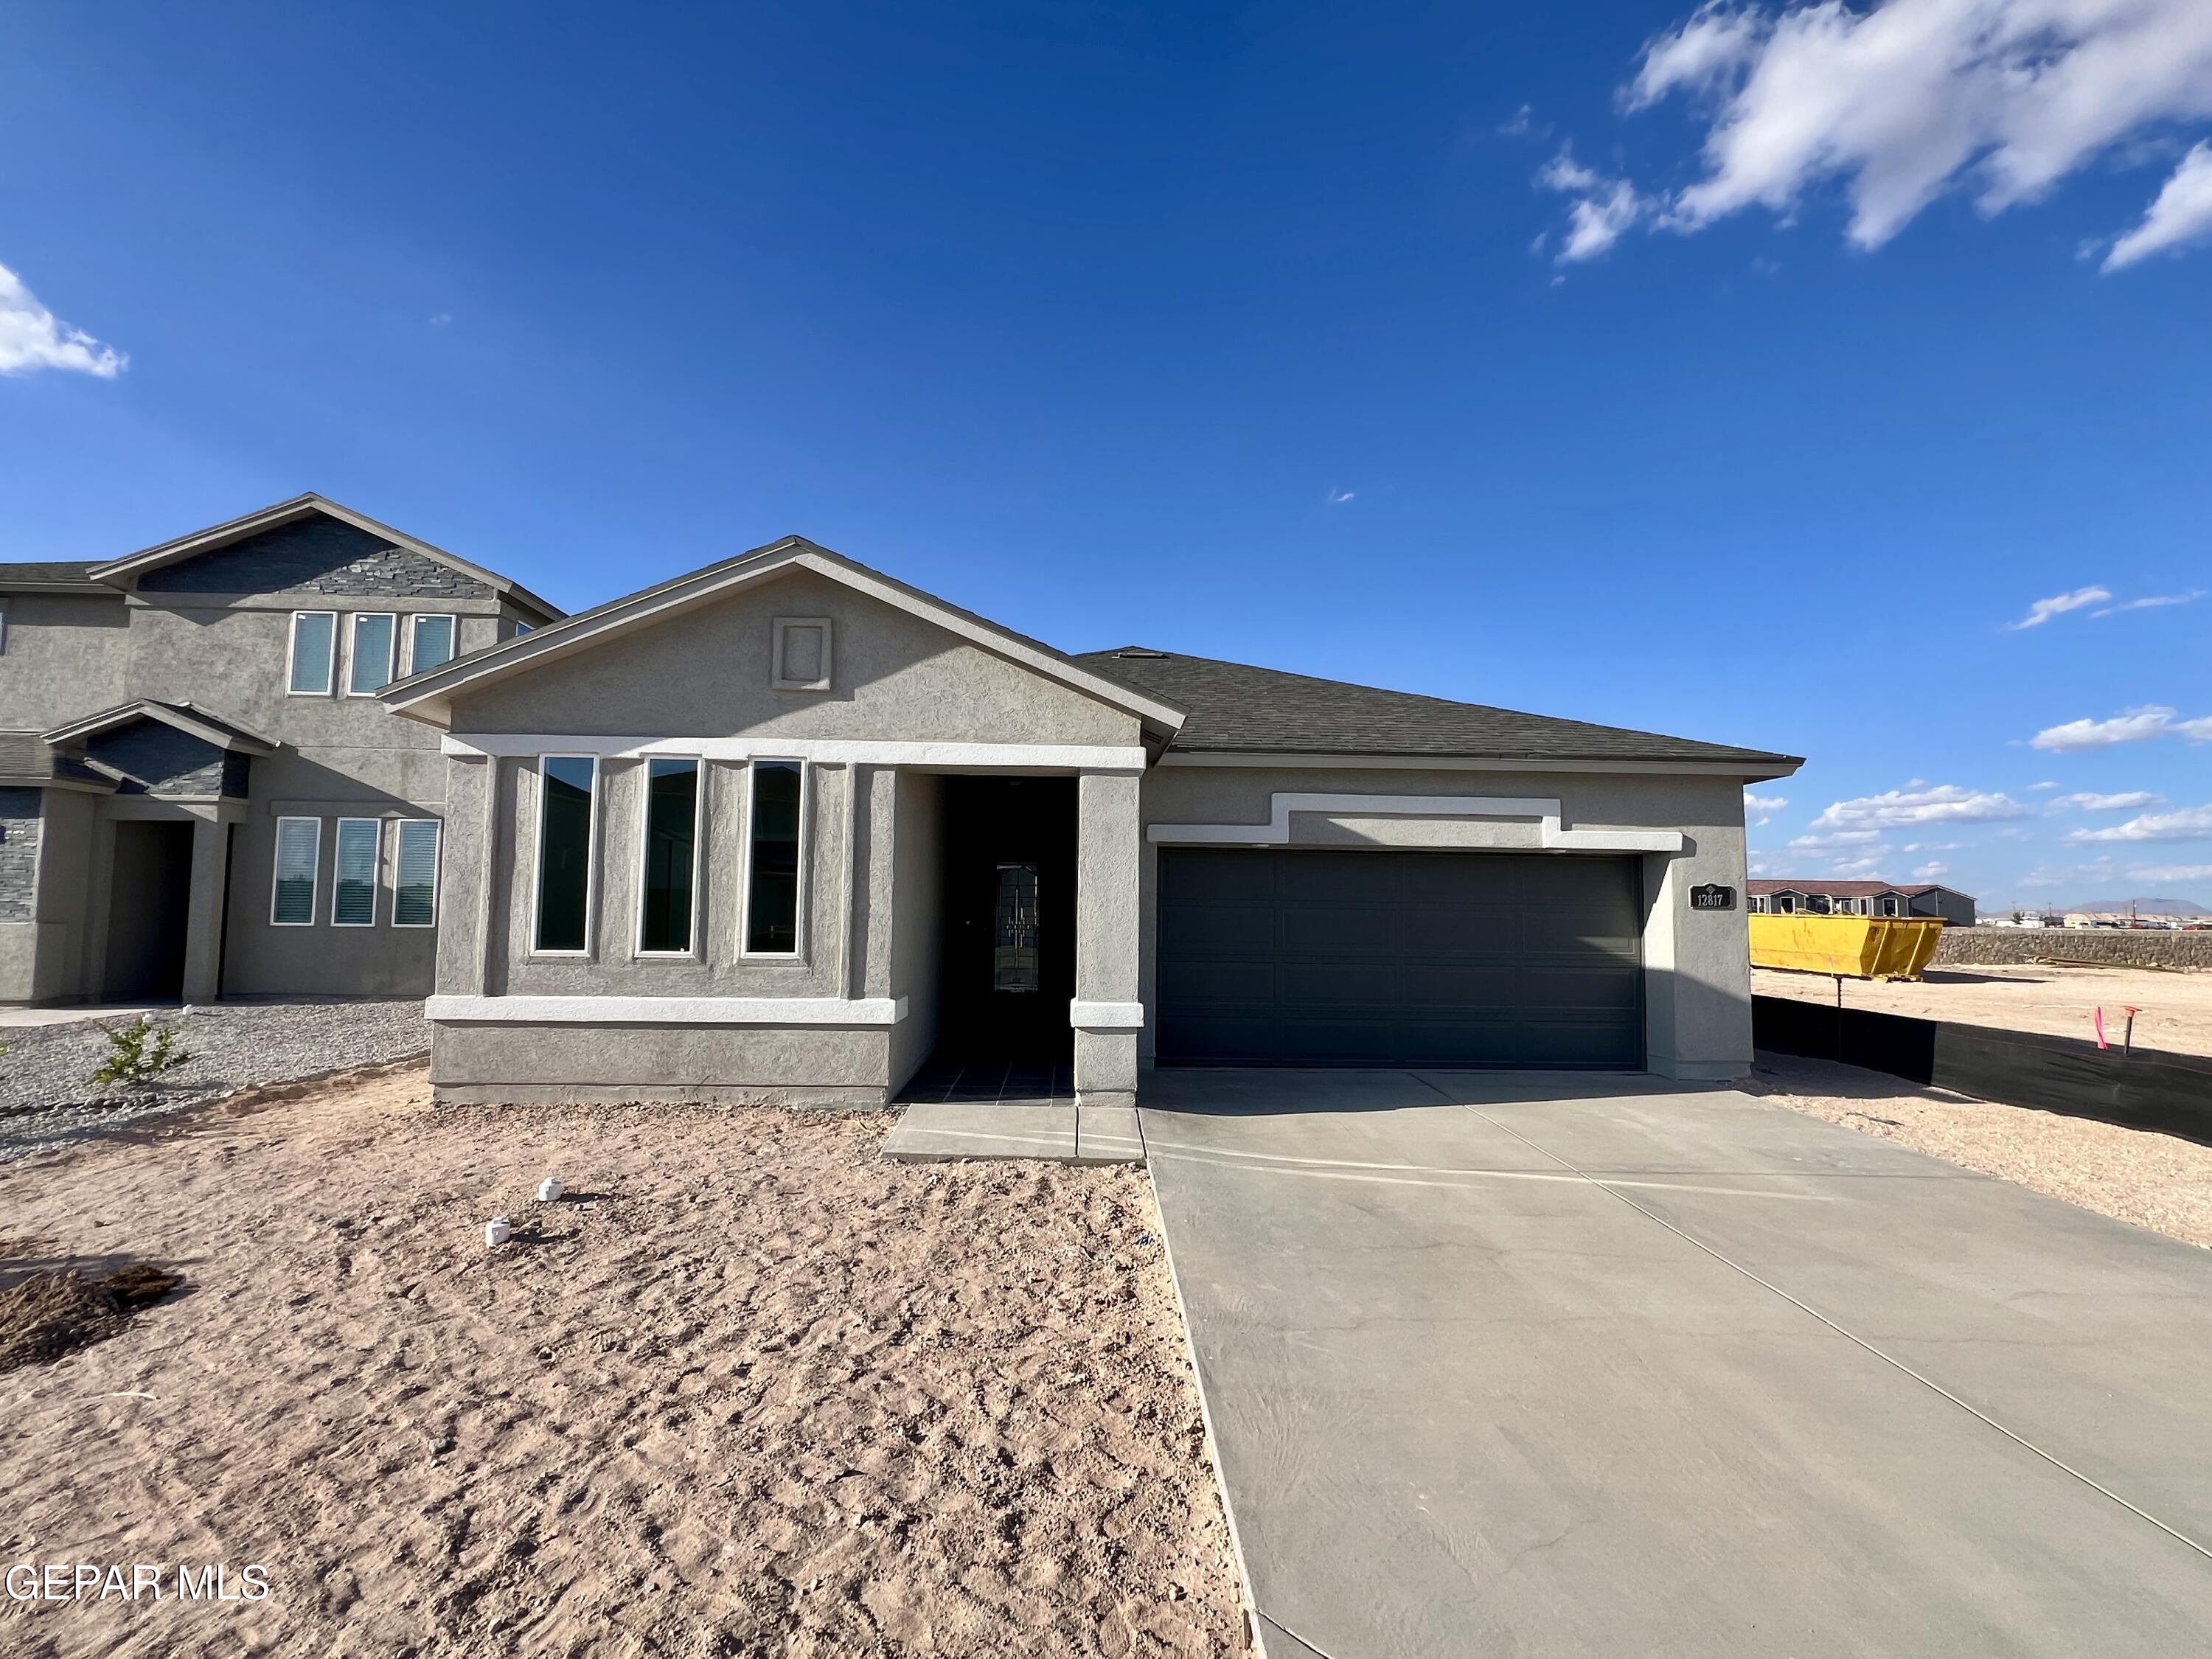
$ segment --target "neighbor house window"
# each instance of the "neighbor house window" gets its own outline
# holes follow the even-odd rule
[[[438,820],[402,820],[398,823],[393,894],[392,927],[428,928],[435,925],[437,883],[441,825]]]
[[[751,766],[744,940],[744,951],[750,954],[790,955],[797,954],[803,767],[796,761],[756,761]]]
[[[451,660],[456,653],[457,618],[450,615],[415,615],[410,620],[409,673],[420,673]]]
[[[320,826],[320,819],[313,817],[279,817],[277,821],[270,921],[275,926],[312,926],[315,918]]]
[[[374,925],[381,823],[376,818],[341,818],[337,821],[331,915],[331,924],[337,927],[370,927]]]
[[[639,948],[643,954],[688,954],[691,951],[699,799],[700,763],[695,759],[650,758],[646,768],[643,866]]]
[[[372,695],[392,680],[398,617],[391,613],[356,613],[352,619],[352,637],[348,686],[349,696]]]
[[[331,611],[299,611],[293,613],[288,686],[290,694],[326,696],[332,690],[337,614]]]
[[[597,763],[590,757],[546,757],[542,758],[534,948],[539,952],[581,953],[586,950],[595,823],[594,802]]]

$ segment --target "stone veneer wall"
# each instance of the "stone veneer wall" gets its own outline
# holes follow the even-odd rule
[[[21,922],[34,921],[36,869],[41,828],[41,791],[21,787],[0,787],[0,922]]]
[[[395,546],[342,521],[317,518],[279,527],[149,573],[138,584],[146,592],[283,593],[364,596],[380,598],[483,598],[491,592],[486,584],[445,563]]]
[[[2045,956],[2113,965],[2212,969],[2212,931],[2183,932],[2154,930],[2044,929],[1980,927],[1944,929],[1934,960],[1934,966],[2023,964]]]

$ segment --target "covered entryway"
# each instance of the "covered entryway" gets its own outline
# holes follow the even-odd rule
[[[1158,1056],[1161,1065],[1309,1065],[1636,1068],[1644,1065],[1640,866],[1632,858],[1547,854],[1169,847],[1160,852]]]
[[[115,823],[103,995],[111,1001],[177,1000],[182,994],[188,936],[194,823],[190,821],[125,820]]]

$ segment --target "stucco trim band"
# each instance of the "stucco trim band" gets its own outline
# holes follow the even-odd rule
[[[592,756],[608,760],[670,756],[732,762],[763,758],[798,760],[823,764],[894,766],[1024,772],[1055,771],[1141,774],[1146,761],[1143,746],[1047,744],[779,738],[775,736],[669,738],[531,733],[447,734],[441,738],[441,751],[449,756],[533,758],[542,754]]]
[[[647,1024],[867,1027],[896,1025],[908,1017],[908,998],[848,999],[829,997],[783,998],[561,995],[434,995],[426,1000],[425,1018],[433,1022],[483,1024]]]
[[[1070,1004],[1070,1024],[1074,1028],[1091,1030],[1140,1030],[1145,1024],[1145,1010],[1143,1003],[1088,1000],[1076,999]]]
[[[1681,831],[1608,829],[1569,830],[1561,826],[1561,805],[1558,799],[1401,795],[1363,795],[1275,792],[1271,794],[1271,816],[1266,824],[1156,823],[1147,828],[1147,840],[1157,844],[1289,845],[1291,817],[1292,813],[1370,814],[1431,818],[1488,817],[1539,820],[1542,849],[1681,854],[1686,840]]]
[[[1159,757],[1158,764],[1164,767],[1243,768],[1281,770],[1443,770],[1466,773],[1528,771],[1546,773],[1741,777],[1750,781],[1767,781],[1792,775],[1797,769],[1754,768],[1735,762],[1606,759],[1528,758],[1475,755],[1451,756],[1365,753],[1273,752],[1171,749]]]

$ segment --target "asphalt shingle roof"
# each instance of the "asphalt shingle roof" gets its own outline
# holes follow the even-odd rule
[[[1085,666],[1181,706],[1190,714],[1170,748],[1182,751],[1440,757],[1485,759],[1741,763],[1752,770],[1796,765],[1796,757],[1334,681],[1214,659],[1128,647],[1077,656]]]
[[[1749,879],[1745,885],[1751,896],[1770,896],[1778,893],[1796,893],[1842,898],[1863,898],[1890,894],[1911,896],[1937,890],[1937,884],[1901,884],[1876,880],[1847,880]]]
[[[22,583],[76,585],[98,588],[88,574],[98,562],[0,562],[0,587]]]

